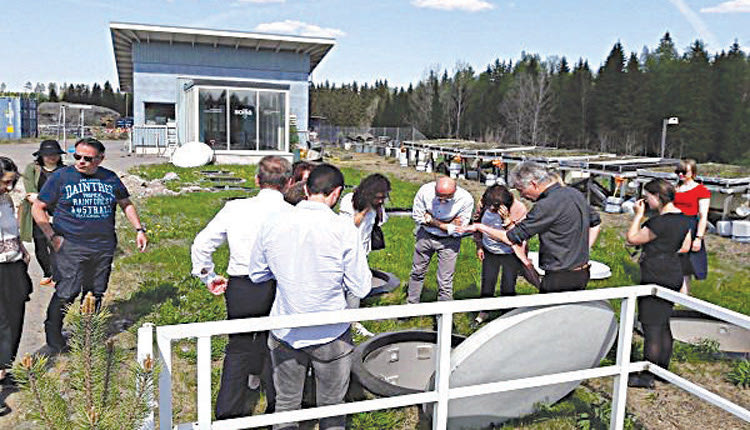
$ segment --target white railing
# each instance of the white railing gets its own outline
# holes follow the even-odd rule
[[[234,429],[265,426],[280,423],[300,421],[436,402],[433,418],[433,429],[446,429],[448,417],[448,402],[454,399],[609,376],[615,376],[614,382],[610,430],[621,430],[624,425],[628,375],[632,372],[649,371],[700,398],[731,413],[750,423],[750,411],[649,362],[630,362],[636,299],[640,296],[654,295],[749,330],[750,317],[655,285],[643,285],[583,291],[452,301],[355,309],[340,311],[186,324],[156,327],[156,340],[161,366],[159,385],[159,425],[161,430],[173,430],[172,412],[172,341],[197,337],[197,423],[177,424],[176,429]],[[212,421],[211,388],[211,336],[348,322],[386,319],[438,315],[438,334],[435,390],[421,393],[298,410],[217,421]],[[601,367],[456,388],[449,387],[452,314],[490,310],[607,300],[622,299],[621,306],[616,363],[611,366]],[[138,332],[138,360],[153,355],[153,325],[144,325]],[[153,414],[145,427],[154,428]]]

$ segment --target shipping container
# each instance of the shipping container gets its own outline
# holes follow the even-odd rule
[[[23,138],[34,138],[38,137],[38,117],[37,108],[38,104],[36,99],[28,98],[21,98],[21,132]]]
[[[22,136],[22,124],[20,98],[18,97],[0,97],[0,140],[20,139]]]

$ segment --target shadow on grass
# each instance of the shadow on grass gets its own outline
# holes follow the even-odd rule
[[[140,320],[152,312],[155,306],[168,300],[175,297],[179,289],[171,282],[159,280],[148,281],[144,282],[140,288],[132,294],[129,298],[115,301],[108,307],[113,316],[111,320],[116,321],[126,319],[131,324]]]

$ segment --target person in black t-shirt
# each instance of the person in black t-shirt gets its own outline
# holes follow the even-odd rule
[[[54,354],[65,348],[65,340],[61,333],[65,306],[73,302],[79,293],[94,292],[98,309],[107,287],[117,240],[115,233],[115,209],[119,205],[136,231],[136,244],[141,252],[145,251],[148,241],[135,207],[129,198],[128,191],[114,172],[99,166],[104,158],[105,147],[98,140],[87,138],[78,141],[75,146],[75,164],[58,170],[50,176],[38,196],[32,208],[34,219],[50,243],[55,253],[55,269],[56,290],[48,305],[45,327],[47,345]],[[50,224],[48,210],[54,214],[54,227]]]
[[[638,201],[635,206],[635,215],[626,236],[628,243],[632,245],[644,245],[640,264],[641,272],[641,284],[654,284],[677,291],[682,286],[682,270],[678,253],[688,252],[691,246],[690,227],[690,219],[674,206],[675,187],[663,179],[656,179],[645,185],[645,198]],[[638,298],[639,318],[643,326],[644,338],[644,359],[666,369],[668,367],[672,352],[672,337],[669,321],[674,303],[652,296]],[[630,375],[628,386],[650,388],[654,386],[654,378],[652,373],[640,373]],[[644,216],[646,204],[652,209],[658,211],[658,215],[652,217],[641,226],[641,222]]]

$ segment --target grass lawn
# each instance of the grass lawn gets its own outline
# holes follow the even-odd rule
[[[148,252],[142,254],[134,252],[134,245],[124,240],[122,245],[124,255],[117,260],[108,300],[115,317],[132,319],[135,324],[122,338],[131,343],[135,328],[146,322],[162,325],[225,319],[224,298],[211,295],[198,280],[190,276],[191,267],[189,249],[194,237],[219,210],[226,199],[248,195],[243,192],[222,191],[213,193],[204,192],[183,194],[178,196],[156,196],[139,203],[140,216],[149,229],[150,246]],[[541,406],[536,414],[507,424],[506,428],[540,429],[577,428],[600,428],[608,413],[608,401],[583,385],[562,402],[549,407]],[[747,284],[750,274],[749,268],[729,267],[730,263],[711,257],[710,265],[714,269],[708,279],[694,284],[694,295],[745,314],[750,313]],[[408,279],[414,246],[414,222],[408,217],[391,217],[384,227],[387,248],[370,254],[370,266],[396,274],[405,286]],[[631,260],[624,243],[622,227],[604,227],[591,258],[609,265],[612,270],[612,278],[590,282],[590,289],[631,285],[638,283],[638,265]],[[195,395],[194,342],[184,341],[175,347],[175,423],[195,421]],[[475,255],[473,240],[465,239],[462,244],[454,280],[455,299],[479,297],[480,264]],[[350,427],[358,429],[408,429],[416,427],[415,407],[352,416]],[[170,171],[178,173],[180,179],[168,183],[169,188],[175,190],[188,185],[202,184],[199,169],[181,169],[166,164],[137,167],[131,172],[147,180],[160,178]],[[394,207],[410,207],[419,185],[391,177],[393,188],[388,204]],[[392,320],[366,322],[365,326],[373,332],[383,332],[415,327],[431,329],[431,318],[422,318],[403,322]],[[363,306],[378,306],[406,303],[404,288],[363,302]],[[214,339],[214,392],[217,388],[225,339]],[[434,262],[425,281],[422,301],[434,301],[436,296],[435,268]],[[253,179],[254,166],[211,166],[211,169],[229,170],[236,176]],[[473,331],[470,325],[473,315],[456,315],[456,332],[467,335]],[[367,172],[347,167],[344,171],[348,185],[356,185]],[[227,267],[228,247],[222,246],[214,256],[219,273]],[[537,291],[519,277],[517,291],[521,294],[533,294]],[[627,426],[638,427],[631,418]],[[122,238],[131,238],[123,229]],[[126,229],[124,221],[117,224]]]

